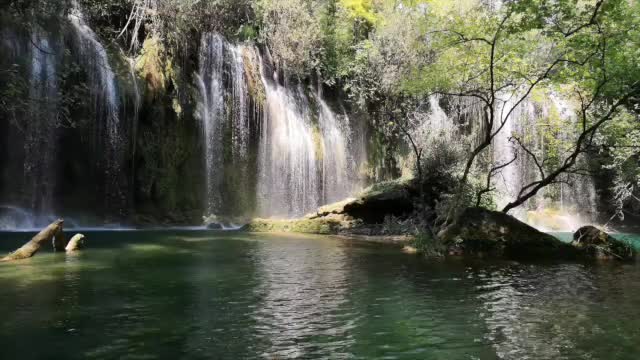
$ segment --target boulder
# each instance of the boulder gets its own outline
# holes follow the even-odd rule
[[[386,216],[403,216],[411,214],[414,209],[414,202],[416,194],[416,189],[411,179],[398,179],[379,183],[371,186],[363,191],[355,198],[351,198],[335,203],[320,207],[316,212],[305,216],[308,219],[314,219],[334,216],[346,221],[353,220],[358,220],[366,224],[378,224],[383,222]]]
[[[286,219],[254,219],[243,227],[242,230],[252,232],[287,232],[313,234],[338,234],[341,230],[351,227],[350,221],[344,221],[341,217],[334,215],[329,215],[320,218]]]
[[[79,250],[83,247],[84,247],[84,242],[85,236],[82,234],[75,234],[70,240],[65,249],[66,252],[71,252]]]
[[[542,232],[507,214],[476,207],[464,209],[455,221],[438,235],[441,241],[447,248],[449,255],[466,255],[500,257],[516,259],[529,258],[574,258],[578,255],[575,248],[548,234]]]
[[[222,229],[222,225],[218,223],[210,223],[206,225],[206,228],[212,230],[218,230]]]
[[[635,259],[635,251],[633,247],[626,243],[614,238],[605,232],[593,226],[583,226],[574,233],[572,245],[579,249],[583,257],[601,260],[619,260],[628,261]]]
[[[252,232],[288,232],[318,234],[336,234],[379,235],[381,225],[386,217],[390,215],[399,216],[410,215],[413,211],[415,192],[412,179],[400,179],[376,184],[366,189],[355,198],[349,198],[342,201],[320,207],[317,211],[298,219],[253,219],[242,228],[242,230]]]

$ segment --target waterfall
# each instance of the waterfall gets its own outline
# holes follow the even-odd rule
[[[61,63],[60,53],[62,43],[59,38],[37,26],[32,29],[31,33],[22,37],[5,28],[0,29],[3,38],[1,46],[9,60],[18,63],[20,59],[25,58],[24,74],[26,81],[26,93],[23,100],[28,106],[25,111],[16,112],[14,120],[7,125],[15,124],[17,132],[8,129],[7,137],[16,137],[7,141],[15,146],[22,146],[23,152],[8,150],[5,164],[14,171],[22,170],[22,176],[14,176],[15,180],[9,183],[5,194],[10,194],[7,200],[12,203],[0,205],[0,229],[33,228],[47,224],[54,210],[54,196],[57,189],[57,171],[60,135],[59,130],[60,102],[59,68]]]
[[[362,185],[357,176],[357,163],[362,160],[359,156],[363,149],[362,144],[355,144],[353,137],[353,131],[349,118],[346,113],[338,115],[331,110],[328,105],[321,97],[317,96],[316,100],[320,106],[319,125],[322,136],[322,183],[323,195],[321,201],[324,204],[340,201],[352,195],[360,189]]]
[[[349,119],[346,115],[338,117],[320,96],[308,97],[301,85],[286,87],[280,84],[276,74],[268,79],[267,66],[262,65],[261,76],[265,89],[266,97],[265,101],[259,160],[259,179],[258,183],[259,211],[262,216],[294,217],[305,214],[324,204],[340,200],[356,192],[361,186],[357,173],[356,155],[364,151],[351,141]]]
[[[102,147],[105,181],[106,207],[115,206],[121,211],[126,199],[121,184],[121,168],[124,155],[124,151],[119,114],[119,101],[116,78],[115,74],[111,67],[106,50],[90,27],[86,24],[81,11],[77,5],[68,16],[75,34],[75,42],[78,60],[84,67],[89,78],[88,82],[93,96],[96,117],[97,141]]]
[[[349,175],[347,143],[350,130],[347,125],[338,121],[337,117],[329,108],[325,101],[319,97],[315,100],[319,103],[320,108],[319,125],[322,136],[322,146],[321,150],[322,168],[322,180],[323,196],[321,200],[324,203],[336,202],[345,198],[349,195],[352,189],[346,188],[345,184],[348,184],[348,179]]]
[[[246,48],[238,46],[232,46],[230,51],[231,59],[232,99],[231,115],[232,119],[232,152],[234,162],[241,162],[245,160],[248,153],[248,146],[250,135],[250,128],[248,112],[250,104],[247,83],[245,76],[245,67],[243,53]]]
[[[428,152],[435,142],[442,141],[450,142],[451,141],[457,141],[460,136],[460,128],[456,123],[453,116],[449,116],[440,104],[441,95],[430,95],[426,104],[428,109],[423,109],[419,108],[413,115],[417,123],[411,134],[413,139],[419,147]],[[459,100],[455,105],[462,105]]]
[[[259,212],[264,215],[287,217],[301,215],[319,205],[319,173],[317,165],[317,159],[322,141],[320,131],[311,124],[309,105],[299,85],[291,91],[275,81],[266,80],[263,70],[262,79],[265,89],[265,99],[259,160],[259,180],[258,184]]]
[[[571,148],[568,144],[572,144],[576,136],[573,131],[577,120],[577,108],[567,99],[554,92],[550,92],[545,97],[544,102],[535,101],[528,99],[516,107],[503,128],[497,135],[493,144],[493,166],[505,164],[517,156],[516,160],[497,174],[494,183],[497,189],[496,202],[499,209],[517,197],[519,191],[528,184],[541,178],[538,168],[533,158],[517,144],[512,136],[516,136],[540,160],[556,155],[559,159],[563,159]],[[553,184],[544,188],[533,198],[513,211],[513,215],[543,230],[575,231],[579,226],[596,221],[596,205],[597,201],[594,180],[590,175],[564,174],[558,184]],[[504,113],[515,105],[512,101],[505,101],[498,111],[500,119],[504,119]],[[585,159],[580,158],[578,166],[585,167]]]
[[[29,98],[32,103],[29,109],[29,120],[24,122],[25,141],[24,146],[25,155],[24,160],[24,172],[25,190],[30,198],[29,207],[38,214],[52,211],[53,205],[53,196],[56,176],[55,167],[57,134],[58,88],[56,52],[53,47],[49,38],[44,32],[35,30],[32,36],[31,57],[29,87]]]
[[[200,46],[199,69],[195,77],[199,93],[197,109],[202,131],[206,189],[206,215],[224,215],[234,205],[226,203],[238,198],[240,192],[256,192],[257,211],[260,215],[286,217],[299,216],[316,208],[321,204],[340,200],[358,190],[360,184],[356,170],[357,155],[363,154],[363,150],[356,149],[351,140],[350,120],[346,115],[336,115],[321,96],[307,93],[301,84],[287,87],[267,75],[266,66],[255,48],[231,44],[218,34],[209,33],[203,35]],[[254,65],[260,73],[258,84],[250,84],[246,69]],[[264,89],[263,99],[253,99],[249,87],[258,85]],[[252,125],[253,118],[259,118],[259,128]],[[252,138],[259,142],[258,147],[252,146]],[[257,183],[246,180],[257,176]],[[255,58],[258,64],[246,63]],[[261,114],[253,113],[255,105]]]
[[[492,145],[494,154],[494,166],[498,166],[512,162],[496,174],[494,181],[497,191],[495,198],[497,207],[501,209],[511,201],[516,198],[522,186],[526,185],[527,177],[522,174],[523,166],[525,170],[530,164],[526,164],[527,155],[518,150],[518,146],[513,137],[516,136],[520,138],[528,137],[533,140],[537,140],[536,110],[532,102],[526,101],[517,106],[507,119],[507,112],[516,105],[515,100],[511,99],[500,103],[498,107],[493,131],[497,131],[503,122],[504,125],[495,138]],[[515,209],[514,212],[522,211],[522,209]],[[514,213],[513,215],[520,216]]]
[[[129,184],[132,189],[135,188],[136,157],[139,122],[139,117],[142,99],[135,71],[135,60],[131,58],[128,58],[129,69],[129,73],[131,80],[131,86],[133,90],[133,112],[130,123],[130,131],[131,137],[130,148],[131,156],[129,180]],[[131,199],[129,205],[133,205],[134,201],[133,197],[134,195],[134,191],[130,192]]]
[[[555,157],[561,159],[570,151],[576,135],[573,130],[577,121],[577,106],[569,99],[549,90],[540,100],[527,99],[514,108],[507,120],[507,112],[517,104],[513,96],[501,94],[496,111],[496,123],[491,131],[496,131],[504,120],[504,125],[493,141],[489,153],[488,165],[484,159],[478,159],[476,171],[482,182],[490,167],[510,163],[492,177],[493,200],[498,210],[516,198],[523,187],[541,177],[534,159],[522,149],[515,139],[516,137],[540,159]],[[422,156],[428,156],[443,142],[458,153],[467,154],[469,148],[483,141],[486,130],[483,123],[484,105],[476,100],[467,98],[443,98],[433,95],[410,115],[416,123],[411,135],[424,151]],[[593,177],[586,175],[564,174],[559,183],[550,185],[540,190],[537,195],[521,206],[511,211],[511,215],[543,230],[574,231],[582,224],[593,223],[596,219],[597,196]],[[586,159],[580,158],[578,167],[586,168]],[[446,100],[444,107],[441,100]],[[465,144],[461,149],[459,144]]]
[[[250,194],[255,191],[250,180],[254,175],[250,160],[253,147],[251,143],[253,110],[255,102],[251,99],[245,73],[245,55],[250,49],[244,46],[231,44],[218,34],[207,33],[202,36],[199,57],[199,69],[195,77],[199,93],[197,108],[197,116],[200,122],[203,145],[206,191],[205,216],[237,214],[250,212]]]
[[[197,106],[204,140],[204,156],[206,184],[206,216],[213,215],[219,215],[221,208],[221,187],[223,176],[223,143],[224,99],[223,76],[224,54],[224,39],[218,34],[205,34],[202,38],[199,58],[200,64],[199,72],[196,76],[197,84],[200,91],[200,98]]]

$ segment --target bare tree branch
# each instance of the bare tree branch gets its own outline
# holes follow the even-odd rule
[[[492,167],[487,175],[485,188],[481,190],[477,193],[476,206],[480,206],[483,195],[492,191],[496,189],[491,186],[491,181],[492,177],[502,169],[510,165],[517,160],[518,156],[516,152],[513,158],[509,161],[505,163]]]
[[[557,177],[571,169],[576,162],[578,157],[583,151],[584,146],[588,143],[592,141],[593,137],[602,124],[612,119],[620,107],[624,105],[631,96],[640,93],[639,82],[635,82],[632,86],[630,91],[620,98],[613,104],[609,108],[597,121],[583,131],[575,142],[574,150],[566,157],[561,165],[541,180],[533,182],[522,188],[517,198],[505,206],[501,211],[506,212],[522,204],[532,197],[536,195],[539,190],[555,181]],[[587,108],[582,111],[586,112]]]
[[[539,161],[537,157],[520,139],[520,138],[516,136],[512,136],[511,139],[512,139],[531,157],[535,164],[539,172],[541,178],[545,178],[545,173],[544,169],[542,165]]]

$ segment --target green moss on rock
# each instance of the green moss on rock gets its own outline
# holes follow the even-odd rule
[[[344,221],[337,217],[326,217],[328,218],[308,219],[255,219],[243,227],[243,230],[254,232],[287,232],[313,234],[337,234],[342,230],[351,226],[349,222]]]
[[[371,235],[378,234],[385,217],[398,213],[407,214],[413,211],[412,180],[403,179],[378,184],[366,189],[357,198],[349,198],[339,202],[320,207],[316,212],[307,215],[302,219],[255,219],[245,226],[244,230],[252,232],[289,232],[319,234],[344,234],[365,233]]]
[[[509,215],[501,212],[492,211],[481,208],[472,207],[464,210],[452,225],[439,234],[440,241],[447,246],[449,255],[464,255],[515,258],[575,258],[579,255],[577,249],[548,234],[541,232]]]
[[[584,257],[600,260],[618,260],[627,261],[634,260],[636,255],[634,248],[630,244],[616,239],[605,232],[593,226],[583,226],[574,233],[572,245],[580,249]]]
[[[263,105],[266,99],[266,93],[261,78],[259,65],[259,58],[252,48],[248,47],[245,47],[242,52],[245,75],[246,76],[249,93],[253,100],[259,105]]]

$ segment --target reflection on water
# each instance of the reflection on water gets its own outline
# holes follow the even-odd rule
[[[346,305],[346,295],[349,289],[347,274],[349,270],[344,248],[336,246],[335,242],[318,239],[314,241],[274,240],[265,246],[260,247],[257,254],[261,285],[255,290],[262,299],[255,312],[256,330],[260,337],[269,339],[269,347],[262,355],[278,358],[307,357],[318,357],[319,353],[337,355],[344,349],[348,349],[353,342],[350,332],[355,326],[355,320]]]
[[[0,359],[37,359],[54,357],[68,359],[111,358],[327,359],[635,359],[640,349],[640,329],[636,322],[640,315],[640,265],[534,264],[499,262],[429,261],[382,246],[339,241],[330,238],[175,231],[87,233],[88,249],[73,255],[45,251],[26,261],[0,265]],[[28,234],[3,233],[0,249],[7,252],[21,243]]]
[[[634,342],[640,339],[640,334],[634,320],[627,316],[638,316],[637,300],[623,294],[629,291],[637,296],[640,280],[636,266],[605,265],[596,267],[578,264],[571,264],[540,266],[525,266],[519,264],[507,266],[469,270],[468,278],[477,283],[478,297],[482,304],[481,315],[487,327],[485,338],[495,349],[497,357],[503,359],[520,359],[531,358],[554,359],[597,358],[634,358],[639,348]],[[618,291],[612,291],[611,286],[616,287]]]

